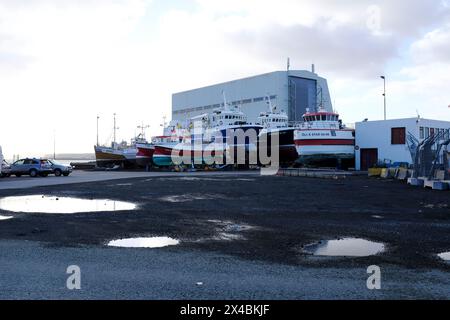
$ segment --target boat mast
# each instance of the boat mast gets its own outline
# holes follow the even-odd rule
[[[145,129],[150,128],[150,125],[144,125],[143,121],[141,124],[142,125],[137,126],[138,129],[141,129],[141,137],[144,138],[145,138]]]
[[[224,103],[224,110],[229,110],[228,108],[228,104],[226,98],[225,92],[226,91],[222,90],[223,99]]]
[[[274,111],[271,100],[269,95],[266,95],[267,101],[267,103],[269,107],[269,113],[274,113]]]

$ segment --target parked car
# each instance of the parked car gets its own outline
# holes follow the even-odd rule
[[[62,176],[62,175],[67,177],[68,176],[72,173],[73,169],[72,166],[69,166],[61,164],[53,160],[47,159],[49,160],[42,160],[40,161],[45,161],[49,164],[52,169],[53,172],[52,173],[56,176]]]
[[[27,158],[26,159],[22,159],[15,162],[11,165],[11,170],[10,174],[19,177],[23,175],[28,175],[34,177],[40,176],[45,177],[53,173],[53,170],[47,161],[34,158],[33,159]]]
[[[11,174],[11,167],[4,159],[1,164],[1,173],[0,177],[9,177]]]

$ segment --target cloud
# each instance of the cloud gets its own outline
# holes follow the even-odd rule
[[[233,2],[226,4],[222,1],[200,1],[206,16],[216,16],[214,23],[222,28],[227,43],[233,45],[235,50],[250,52],[254,57],[272,64],[277,60],[283,60],[289,55],[294,62],[298,61],[304,65],[314,62],[326,73],[338,74],[342,76],[366,78],[372,77],[385,69],[391,60],[399,57],[401,49],[407,39],[417,37],[423,30],[445,21],[449,11],[443,3],[436,6],[436,2],[416,0],[412,1],[342,1],[277,1],[276,3],[268,1],[249,1],[241,5]]]
[[[411,47],[413,57],[417,63],[430,63],[439,62],[450,63],[450,23],[442,27],[427,33],[424,37],[413,43]]]
[[[133,0],[0,0],[0,79],[2,116],[12,120],[19,109],[23,115],[18,128],[16,122],[1,122],[0,135],[5,152],[49,153],[52,148],[53,129],[57,129],[57,145],[60,152],[90,151],[95,140],[95,121],[97,113],[101,115],[100,128],[101,140],[106,140],[112,126],[112,113],[117,111],[121,137],[131,139],[138,121],[152,124],[152,134],[159,134],[162,115],[170,115],[171,93],[284,68],[289,55],[292,68],[307,69],[314,62],[319,73],[329,79],[332,97],[346,121],[382,118],[382,103],[380,73],[388,75],[389,111],[394,116],[414,115],[416,108],[426,104],[431,115],[443,115],[429,107],[431,102],[436,106],[447,105],[448,95],[443,85],[450,82],[444,71],[448,70],[449,1],[405,0],[278,0],[196,0],[182,3],[178,2]],[[38,142],[30,142],[27,132],[39,132],[42,137]],[[439,84],[433,84],[432,79],[439,79]]]

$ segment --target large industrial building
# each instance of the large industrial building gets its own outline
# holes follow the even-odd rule
[[[223,91],[226,95],[227,103],[239,107],[247,116],[249,122],[256,123],[261,112],[267,111],[267,97],[271,98],[272,104],[277,106],[279,110],[284,110],[288,115],[290,121],[301,121],[303,115],[307,109],[314,110],[321,104],[328,111],[333,111],[327,80],[315,74],[313,66],[312,72],[298,70],[278,71],[223,83],[187,91],[173,94],[172,99],[172,120],[183,122],[193,117],[207,113],[211,113],[214,109],[224,106]]]

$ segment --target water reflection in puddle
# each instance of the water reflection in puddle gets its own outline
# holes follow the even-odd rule
[[[132,238],[115,240],[108,242],[108,246],[118,247],[135,248],[157,248],[178,245],[180,241],[172,238],[166,237],[143,237],[139,238]]]
[[[0,221],[4,220],[8,220],[14,218],[11,216],[1,216],[0,214]]]
[[[345,239],[336,240],[322,241],[321,243],[309,245],[305,248],[304,252],[318,256],[348,257],[365,257],[375,255],[382,253],[385,249],[385,245],[381,243],[374,242],[363,239],[351,238],[343,238]]]
[[[64,213],[68,214],[72,213],[91,212],[118,211],[132,210],[136,209],[136,205],[132,203],[126,202],[103,199],[91,199],[93,200],[68,197],[61,197],[38,195],[32,195],[28,196],[8,197],[0,199],[0,209],[13,212],[34,213]]]
[[[450,252],[446,252],[442,253],[438,254],[438,255],[442,260],[450,262]]]

